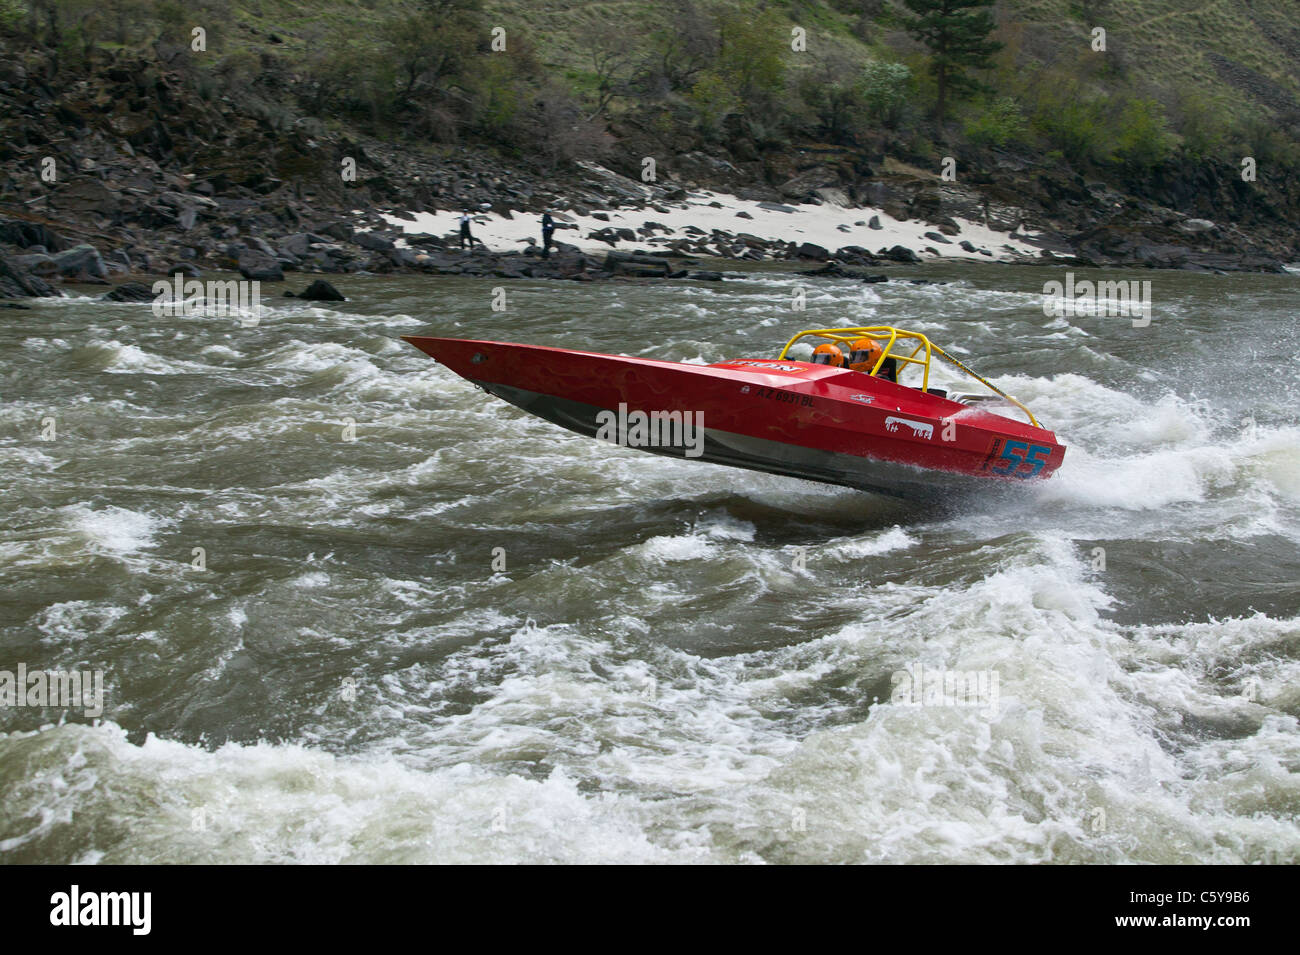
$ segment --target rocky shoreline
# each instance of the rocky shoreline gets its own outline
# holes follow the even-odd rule
[[[1150,208],[1138,222],[1108,223],[1069,236],[1045,228],[1033,233],[1030,219],[1014,208],[999,208],[1009,237],[1040,250],[1033,256],[1006,245],[995,252],[958,237],[973,198],[948,188],[942,191],[956,197],[931,208],[921,250],[898,243],[873,250],[857,244],[832,249],[814,242],[762,237],[746,231],[686,227],[684,236],[649,219],[637,229],[608,226],[582,234],[587,247],[557,240],[549,257],[531,243],[520,249],[459,248],[457,235],[406,232],[391,225],[392,215],[316,214],[305,200],[277,209],[272,202],[220,196],[206,181],[191,181],[186,189],[115,190],[111,180],[94,187],[87,178],[51,192],[46,215],[0,205],[0,298],[58,295],[61,284],[110,285],[176,275],[197,279],[206,271],[237,272],[246,279],[279,283],[295,272],[316,275],[405,273],[507,279],[603,280],[634,279],[722,280],[722,272],[705,261],[779,261],[818,267],[798,270],[809,276],[843,277],[856,269],[918,263],[943,254],[940,246],[955,246],[993,261],[1080,267],[1133,267],[1214,271],[1285,272],[1282,261],[1254,250],[1237,229]],[[580,201],[552,197],[545,203],[555,208],[559,235],[578,239],[568,208],[598,219],[606,215],[596,205],[640,215],[667,211],[664,195],[635,200],[607,196],[598,204],[589,184]],[[900,222],[919,214],[927,194],[919,189],[905,205],[893,198],[879,208],[836,203],[869,218],[857,223],[875,229],[883,209]],[[1237,251],[1223,251],[1217,242],[1195,242],[1211,231],[1229,237]],[[800,212],[814,217],[820,196],[814,194]],[[998,226],[985,203],[980,211],[991,229]],[[294,231],[274,227],[285,217],[296,222]]]
[[[191,94],[181,77],[148,61],[121,58],[88,89],[54,91],[17,62],[0,69],[0,130],[6,172],[0,179],[0,298],[58,295],[61,284],[145,283],[156,277],[227,270],[263,282],[283,281],[288,274],[394,273],[572,280],[719,279],[707,258],[830,266],[808,274],[836,275],[836,268],[877,268],[955,253],[989,260],[1071,266],[1281,272],[1300,250],[1260,225],[1260,239],[1233,224],[1202,219],[1104,186],[1003,161],[959,184],[913,169],[870,170],[835,157],[795,149],[758,182],[721,158],[688,153],[665,165],[660,181],[648,184],[587,162],[552,171],[467,148],[448,154],[293,129],[282,132]],[[858,234],[885,239],[868,247],[866,237],[842,246],[752,232],[744,210],[734,213],[735,228],[667,227],[657,220],[703,208],[698,197],[712,188],[760,208],[778,206],[811,222],[832,211],[851,214]],[[521,238],[522,248],[458,251],[455,233],[411,232],[393,224],[414,209],[445,216],[448,227],[461,207],[508,220],[527,216],[532,231],[542,210],[553,209],[563,240],[549,259]],[[889,241],[880,219],[913,229],[911,243]],[[963,237],[972,226],[1008,237],[1000,247]],[[38,173],[51,161],[58,172],[49,182]],[[354,182],[339,174],[350,160],[357,172]],[[182,112],[187,120],[178,128],[168,120]],[[1230,190],[1231,183],[1216,182],[1210,192]],[[644,223],[621,227],[611,216]],[[46,134],[52,116],[61,132]]]

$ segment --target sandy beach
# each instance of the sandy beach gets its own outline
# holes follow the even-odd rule
[[[957,219],[959,234],[946,237],[947,245],[932,236],[939,234],[937,226],[920,220],[899,221],[879,209],[864,207],[848,208],[831,204],[787,204],[746,200],[724,193],[701,190],[689,193],[685,201],[653,203],[659,208],[592,210],[607,219],[565,211],[551,212],[557,223],[556,239],[586,251],[606,251],[611,248],[655,250],[677,239],[706,239],[716,230],[731,236],[749,235],[767,242],[781,241],[819,245],[831,253],[855,245],[875,254],[900,244],[924,259],[949,258],[1001,261],[1040,254],[1038,248],[1026,241],[1026,235],[996,231],[979,222]],[[492,251],[523,251],[530,244],[540,244],[540,215],[516,211],[474,211],[473,235]],[[459,213],[412,211],[403,215],[384,214],[385,221],[409,234],[455,235]],[[589,235],[605,228],[638,230],[655,226],[652,234],[639,233],[636,241],[620,240],[615,246]],[[875,216],[879,229],[869,226]],[[964,240],[974,249],[962,248]],[[704,233],[686,231],[692,227]]]

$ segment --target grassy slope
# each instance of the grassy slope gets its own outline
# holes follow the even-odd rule
[[[1093,78],[1101,89],[1126,82],[1173,108],[1181,95],[1194,90],[1236,113],[1300,110],[1300,27],[1292,0],[998,0],[998,20],[1018,24],[999,33],[1011,45],[1004,60],[1003,83],[1027,67],[1054,63],[1067,71],[1090,61],[1089,31],[1094,24],[1106,27],[1111,70]],[[584,30],[601,23],[613,24],[635,37],[646,36],[669,13],[666,5],[648,0],[482,0],[490,22],[530,41],[544,62],[561,73],[579,90],[589,86],[591,63],[584,44]],[[375,24],[398,10],[416,8],[404,0],[231,0],[236,22],[224,29],[233,44],[262,46],[272,30],[287,41],[273,49],[290,57],[304,56],[328,41],[330,34],[367,35]],[[833,48],[860,62],[872,58],[873,49],[850,32],[857,15],[840,11],[825,0],[769,0],[809,32],[809,54],[789,59],[795,67],[813,65],[819,51]],[[916,48],[897,28],[874,24],[869,40],[898,49]],[[742,8],[756,9],[761,0],[720,0]],[[1089,19],[1083,10],[1098,7],[1102,11]],[[897,10],[901,0],[889,0]]]
[[[1300,30],[1294,0],[1111,0],[1093,20],[1085,18],[1080,0],[1000,0],[999,19],[1018,21],[1020,66],[1055,61],[1068,63],[1089,50],[1090,28],[1099,25],[1106,28],[1108,49],[1140,83],[1162,100],[1172,103],[1177,93],[1194,89],[1234,107],[1283,106],[1289,96],[1300,107]],[[572,70],[590,69],[579,40],[582,26],[605,19],[640,33],[664,7],[647,0],[604,0],[592,4],[564,0],[484,0],[492,19],[509,29],[518,25],[533,40],[546,62]],[[855,17],[818,0],[797,3],[775,2],[809,30],[810,49],[814,54],[819,43],[833,44],[868,59],[869,48],[849,32]],[[1243,91],[1215,65],[1216,56],[1264,78],[1264,98]],[[891,30],[879,27],[878,38],[898,42]],[[1249,73],[1241,72],[1235,83],[1249,82]],[[1278,89],[1269,97],[1266,89],[1275,84]]]

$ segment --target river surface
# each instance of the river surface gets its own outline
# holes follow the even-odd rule
[[[36,706],[0,708],[0,862],[863,862],[1300,862],[1300,374],[1296,276],[1219,276],[1161,272],[1106,273],[1152,283],[1153,321],[1043,315],[1042,284],[1065,273],[1021,266],[925,265],[893,272],[946,285],[807,280],[807,310],[792,311],[793,275],[769,269],[733,273],[726,283],[579,284],[412,277],[338,277],[351,301],[328,308],[274,297],[257,326],[208,316],[156,317],[149,307],[72,298],[0,314],[0,670],[102,671],[104,714]],[[685,361],[771,356],[800,327],[892,323],[918,328],[1025,401],[1068,447],[1062,470],[1015,501],[973,502],[950,514],[858,492],[623,449],[572,434],[485,395],[400,340],[405,333],[491,338]],[[890,699],[915,669],[996,677],[996,699]],[[494,286],[506,288],[507,310],[492,310]]]

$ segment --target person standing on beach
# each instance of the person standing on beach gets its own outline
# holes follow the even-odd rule
[[[555,228],[555,224],[553,219],[548,211],[544,211],[541,222],[542,235],[543,241],[543,257],[548,258],[553,239],[553,233]]]
[[[459,243],[460,250],[464,250],[467,242],[472,252],[475,240],[470,231],[471,217],[467,209],[463,209],[458,221],[460,229],[459,236]]]

